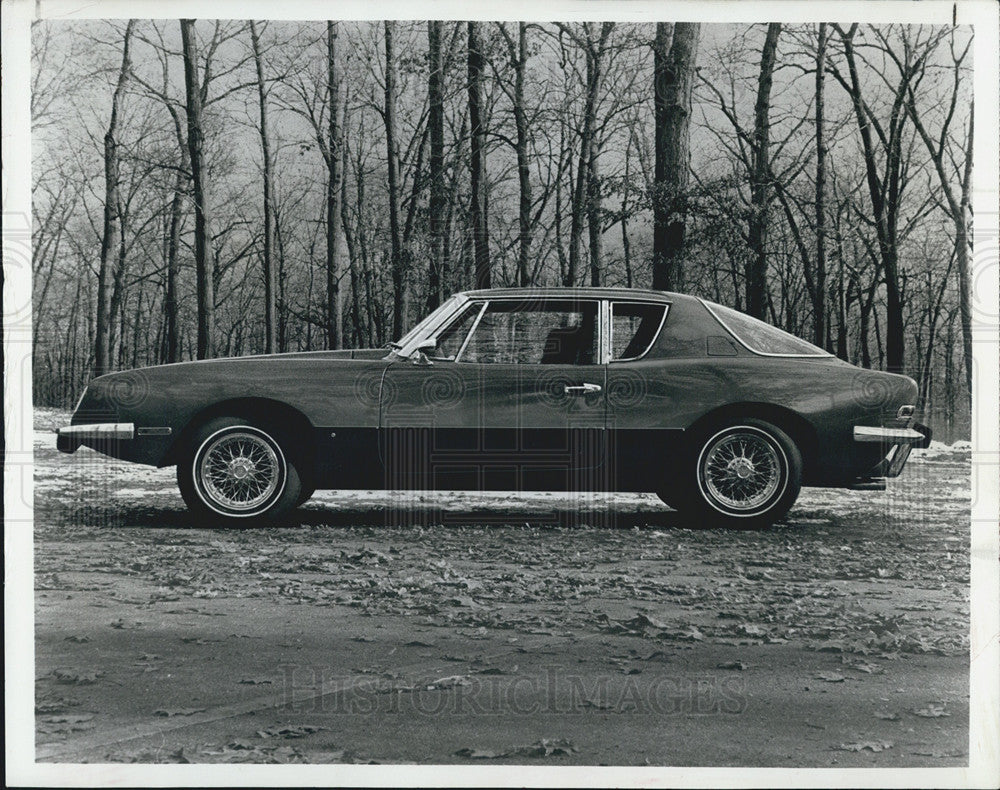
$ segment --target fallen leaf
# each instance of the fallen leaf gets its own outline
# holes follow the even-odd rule
[[[878,752],[884,751],[893,747],[893,742],[889,741],[864,741],[852,743],[843,743],[831,748],[837,750],[855,752],[867,751]]]
[[[98,678],[102,676],[103,672],[96,670],[68,669],[54,669],[52,674],[57,683],[65,684],[84,685],[88,685],[96,683]]]
[[[52,715],[44,717],[40,720],[48,723],[62,723],[75,724],[89,721],[94,718],[93,714],[77,714],[73,715]]]
[[[578,751],[576,746],[571,742],[565,739],[543,739],[531,745],[517,747],[509,752],[507,756],[517,756],[542,758],[552,756],[568,755]]]
[[[965,756],[966,753],[963,749],[957,748],[956,749],[946,750],[920,750],[912,751],[911,754],[936,758],[952,758]]]
[[[472,685],[472,681],[466,675],[457,675],[440,678],[426,685],[426,690],[439,690],[456,687]]]
[[[506,756],[506,753],[478,749],[466,748],[458,749],[454,754],[457,756],[469,759],[494,759]]]
[[[929,704],[924,708],[910,711],[915,715],[925,718],[933,718],[948,717],[952,715],[944,710],[943,705],[933,704]]]
[[[299,738],[327,729],[326,727],[315,725],[296,725],[294,726],[269,728],[257,731],[257,736],[261,738],[281,737],[290,739]]]

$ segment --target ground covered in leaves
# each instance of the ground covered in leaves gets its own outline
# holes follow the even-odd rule
[[[806,490],[785,522],[765,531],[696,530],[650,495],[320,493],[300,511],[296,526],[243,530],[192,528],[169,471],[123,464],[82,449],[71,457],[56,453],[53,431],[68,415],[40,410],[35,428],[36,744],[41,761],[337,763],[502,763],[651,765],[952,766],[967,763],[968,691],[969,451],[939,446],[918,455],[886,493]]]

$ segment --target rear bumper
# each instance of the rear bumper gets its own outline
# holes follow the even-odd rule
[[[931,439],[931,431],[929,427],[915,422],[910,418],[897,425],[880,427],[868,426],[855,426],[853,434],[855,442],[881,445],[884,458],[864,476],[854,481],[850,487],[859,490],[885,490],[885,479],[896,477],[901,473],[912,449],[929,447]]]
[[[98,424],[75,425],[59,428],[57,434],[57,449],[62,452],[72,453],[88,441],[117,440],[132,440],[135,436],[135,427],[133,423],[100,423]]]

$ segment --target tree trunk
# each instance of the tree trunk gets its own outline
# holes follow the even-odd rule
[[[771,89],[778,40],[782,24],[770,23],[762,52],[754,114],[754,140],[752,148],[751,197],[751,213],[749,225],[749,237],[751,256],[746,268],[746,309],[751,316],[761,319],[765,319],[766,299],[767,246],[767,229],[770,198],[769,118]]]
[[[119,112],[121,100],[130,71],[130,44],[134,23],[131,19],[127,24],[124,36],[122,61],[112,101],[110,120],[104,139],[105,194],[103,227],[97,288],[96,326],[94,356],[94,375],[99,376],[110,371],[111,341],[111,323],[114,319],[111,310],[111,289],[113,276],[114,259],[118,256],[121,244],[121,225],[119,188],[120,166],[116,136],[119,126]]]
[[[276,282],[273,249],[273,205],[272,162],[268,129],[267,94],[264,77],[259,35],[255,21],[250,21],[250,27],[257,81],[259,108],[259,131],[261,143],[263,164],[263,204],[264,234],[262,258],[262,270],[264,285],[264,345],[265,353],[274,353],[276,349],[277,326],[276,305]]]
[[[475,259],[475,284],[477,288],[491,288],[491,276],[485,189],[485,131],[482,115],[483,104],[482,85],[484,61],[479,33],[480,22],[468,22],[468,98],[471,140],[470,173],[471,180],[470,197],[470,209]]]
[[[519,237],[518,284],[523,287],[530,285],[529,264],[531,241],[531,219],[532,193],[528,157],[528,122],[525,110],[524,89],[525,73],[528,55],[527,44],[526,23],[518,22],[518,35],[517,56],[513,63],[515,75],[513,110],[517,137],[515,145],[519,183]]]
[[[443,21],[428,21],[428,77],[429,115],[428,119],[430,143],[429,172],[430,186],[429,219],[430,253],[427,305],[428,310],[434,310],[443,300],[443,284],[445,276],[444,245],[443,231],[447,200],[444,157],[444,77],[441,42]]]
[[[594,192],[591,174],[591,164],[596,162],[594,144],[597,122],[597,106],[601,90],[603,52],[606,42],[614,27],[614,23],[605,21],[602,25],[599,41],[595,44],[589,36],[584,44],[587,68],[586,75],[586,93],[583,128],[580,135],[580,151],[571,206],[571,222],[568,267],[564,283],[568,286],[576,285],[577,273],[579,269],[584,216],[592,213]],[[594,237],[591,233],[591,264],[593,277],[593,245]]]
[[[969,259],[970,243],[968,232],[971,201],[971,182],[974,135],[974,101],[969,104],[969,124],[964,151],[965,159],[960,186],[960,194],[956,196],[953,185],[944,169],[945,155],[944,141],[948,128],[942,130],[940,142],[936,144],[926,129],[916,110],[915,99],[911,91],[908,97],[907,108],[911,118],[930,155],[946,199],[947,210],[955,230],[955,247],[959,278],[959,306],[963,345],[963,354],[968,394],[971,400],[973,363],[972,354],[971,282]]]
[[[405,263],[402,252],[399,212],[398,156],[396,145],[395,114],[395,74],[396,68],[393,42],[394,22],[384,21],[385,43],[385,91],[384,116],[387,144],[387,159],[390,223],[391,269],[393,285],[393,329],[394,339],[400,338],[405,332],[405,315],[404,306],[406,283]]]
[[[845,85],[850,95],[862,142],[866,171],[866,177],[878,241],[879,253],[884,271],[886,290],[886,334],[885,355],[888,371],[902,373],[905,365],[905,351],[903,309],[898,276],[898,252],[895,219],[898,211],[901,171],[901,126],[894,117],[892,133],[886,143],[886,171],[884,184],[878,173],[878,164],[867,107],[863,101],[853,44],[853,38],[857,28],[856,23],[846,32],[840,31],[850,76],[850,85]],[[894,116],[899,112],[910,75],[904,74],[892,108]],[[874,324],[878,330],[877,314]]]
[[[601,195],[598,166],[598,148],[596,135],[591,137],[590,146],[590,153],[588,159],[588,175],[587,206],[590,264],[590,284],[595,287],[601,285],[602,259],[602,240],[603,232],[601,214]]]
[[[686,218],[686,195],[690,162],[689,141],[692,90],[694,81],[700,23],[658,23],[654,45],[654,97],[655,131],[653,262],[653,289],[673,290],[683,287],[683,258]]]
[[[329,118],[328,131],[328,157],[326,243],[327,340],[330,349],[342,349],[342,305],[340,291],[340,275],[338,251],[342,220],[340,207],[342,170],[342,128],[340,124],[340,77],[336,57],[336,42],[338,34],[338,22],[327,21],[327,85]]]
[[[816,154],[815,206],[816,240],[816,254],[813,296],[813,342],[819,347],[824,347],[827,334],[825,324],[826,309],[825,305],[826,295],[825,194],[825,176],[826,145],[824,137],[824,122],[826,51],[828,37],[826,23],[819,23],[816,61],[815,92],[816,115],[815,122]]]
[[[195,250],[198,324],[197,341],[197,359],[206,359],[214,356],[214,288],[213,265],[210,248],[211,238],[211,226],[208,188],[203,155],[202,102],[198,73],[198,54],[193,20],[183,18],[181,25],[185,79],[189,154],[191,166],[195,215]]]

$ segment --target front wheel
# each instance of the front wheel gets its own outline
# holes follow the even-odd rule
[[[243,418],[223,417],[209,421],[197,431],[180,461],[177,470],[179,488],[188,508],[200,519],[232,526],[242,526],[274,519],[297,505],[302,490],[299,474],[278,433],[253,424]]]
[[[745,419],[705,431],[696,439],[681,468],[661,493],[661,498],[671,506],[703,524],[737,527],[765,527],[783,517],[795,502],[801,487],[802,463],[800,450],[783,430],[763,420]]]

